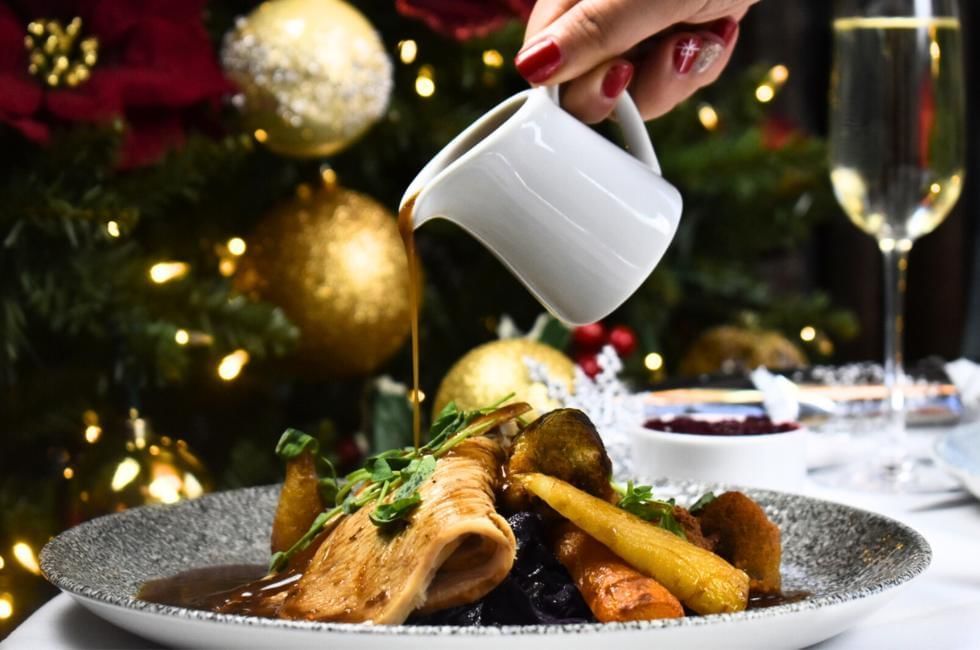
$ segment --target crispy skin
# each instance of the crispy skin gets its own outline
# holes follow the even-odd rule
[[[682,604],[668,590],[655,580],[644,575],[623,561],[606,547],[570,523],[561,524],[555,544],[556,556],[569,572],[583,597],[596,618],[601,622],[614,622],[675,618],[684,616]]]
[[[503,454],[500,445],[484,436],[466,441],[439,461],[434,475],[419,489],[423,500],[404,529],[394,532],[382,530],[369,521],[370,506],[344,519],[318,549],[305,574],[285,600],[279,615],[285,618],[348,622],[401,623],[414,611],[428,612],[475,601],[496,587],[509,572],[514,562],[516,542],[508,523],[494,509],[494,491],[498,484]]]
[[[285,480],[280,495],[273,524],[271,539],[272,552],[283,551],[289,548],[308,531],[311,524],[315,518],[324,508],[318,489],[318,477],[316,472],[314,456],[310,453],[303,453],[287,463]]]
[[[737,567],[745,571],[750,577],[750,587],[753,592],[770,593],[780,592],[781,584],[780,568],[781,554],[780,529],[769,520],[762,508],[753,500],[741,492],[726,492],[704,507],[698,516],[703,532],[708,538],[716,540],[716,552]]]

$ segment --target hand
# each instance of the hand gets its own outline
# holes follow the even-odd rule
[[[649,119],[662,115],[700,88],[713,82],[718,77],[730,58],[739,30],[739,22],[755,0],[538,0],[529,19],[524,46],[515,59],[517,70],[532,84],[563,84],[562,104],[565,108],[586,122],[599,122],[609,115],[621,93],[628,87],[644,118]]]

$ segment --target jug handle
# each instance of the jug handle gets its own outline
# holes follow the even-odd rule
[[[637,107],[628,93],[623,92],[617,102],[614,111],[630,152],[639,160],[648,166],[658,175],[662,175],[662,171],[644,122]],[[560,105],[558,85],[547,86],[548,96],[553,102]]]

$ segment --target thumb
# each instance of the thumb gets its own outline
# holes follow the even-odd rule
[[[683,6],[691,3],[672,0],[580,0],[531,37],[515,58],[515,65],[519,73],[532,83],[561,83],[580,76],[604,62],[625,52],[647,38],[688,17],[691,9]],[[554,3],[544,3],[542,10],[554,11]]]

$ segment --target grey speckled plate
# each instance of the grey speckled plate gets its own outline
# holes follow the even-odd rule
[[[200,647],[352,648],[394,650],[404,648],[503,648],[512,650],[548,647],[595,650],[597,643],[615,644],[616,649],[660,647],[673,649],[715,647],[793,648],[806,646],[840,633],[874,609],[928,566],[932,554],[927,543],[916,531],[883,516],[806,497],[759,490],[747,491],[760,502],[782,530],[784,589],[808,591],[813,595],[805,601],[742,613],[625,624],[464,628],[355,625],[303,622],[217,614],[148,603],[133,598],[140,585],[147,580],[198,567],[221,564],[262,563],[265,559],[278,488],[262,487],[219,493],[172,506],[140,508],[94,520],[63,533],[45,547],[40,563],[47,578],[98,615],[134,633],[171,646]],[[710,489],[724,490],[714,485],[660,482],[659,496],[677,495],[682,503]]]

